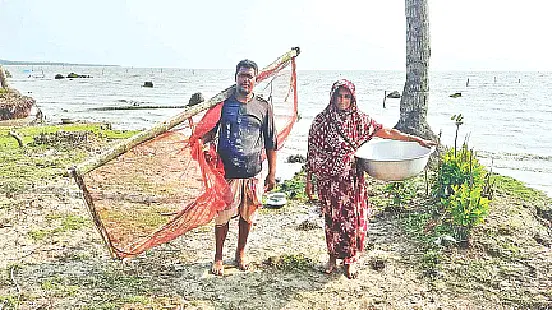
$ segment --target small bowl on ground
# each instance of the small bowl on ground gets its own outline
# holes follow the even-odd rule
[[[284,193],[272,193],[267,195],[265,206],[269,208],[273,208],[275,209],[282,208],[287,202],[286,194]]]

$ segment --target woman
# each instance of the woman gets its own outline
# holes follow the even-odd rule
[[[354,159],[354,154],[360,146],[374,137],[416,142],[426,147],[435,144],[431,141],[405,134],[393,129],[385,129],[367,115],[359,111],[356,104],[354,83],[343,79],[332,84],[330,104],[314,120],[309,131],[308,146],[306,194],[311,198],[313,193],[313,175],[317,176],[318,195],[322,213],[325,217],[326,242],[330,257],[325,270],[328,274],[333,272],[336,268],[336,259],[342,259],[345,267],[344,274],[349,278],[356,278],[358,274],[356,267],[359,253],[363,250],[368,218],[371,212],[367,202],[367,194],[363,172],[355,170]]]

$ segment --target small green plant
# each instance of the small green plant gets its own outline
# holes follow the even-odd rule
[[[13,295],[0,295],[0,306],[5,307],[0,309],[17,309],[19,306],[19,300],[17,296]]]
[[[384,190],[390,198],[390,204],[397,207],[402,207],[410,205],[411,201],[417,197],[419,192],[419,186],[414,181],[410,180],[405,180],[398,182],[391,182],[385,186]]]
[[[288,198],[294,200],[302,201],[306,201],[307,197],[305,193],[305,171],[301,171],[297,172],[293,178],[289,180],[285,180],[284,182],[277,185],[273,191],[274,192],[282,192],[286,193]]]
[[[474,226],[483,222],[484,218],[488,215],[489,205],[490,200],[481,196],[481,188],[476,188],[467,184],[463,184],[459,186],[455,186],[455,193],[448,198],[444,203],[448,206],[448,211],[452,217],[455,225],[457,226],[457,233],[460,240],[468,240],[469,233]]]
[[[487,215],[490,201],[487,194],[489,185],[487,173],[485,169],[474,156],[473,150],[469,150],[465,143],[462,148],[461,152],[457,152],[453,149],[447,151],[442,157],[441,163],[438,171],[437,180],[433,188],[435,196],[440,202],[442,214],[451,219],[452,230],[455,231],[457,240],[467,241],[472,228],[482,222]]]
[[[422,255],[422,265],[426,268],[434,268],[439,264],[441,263],[442,257],[441,251],[439,250],[430,249]]]
[[[456,128],[455,137],[455,147],[446,151],[441,156],[436,178],[433,188],[433,192],[434,196],[440,204],[439,212],[447,219],[443,222],[451,224],[450,229],[455,232],[457,240],[469,242],[469,235],[472,228],[476,225],[482,223],[484,219],[488,214],[490,199],[492,196],[492,185],[489,174],[474,155],[474,151],[469,149],[467,143],[463,144],[461,149],[457,150],[456,144],[458,131],[464,120],[463,116],[461,114],[452,116],[451,120],[455,121]]]
[[[458,154],[453,148],[447,151],[442,155],[440,166],[438,170],[437,179],[434,185],[433,190],[435,197],[440,200],[447,197],[454,193],[453,187],[468,183],[472,184],[477,187],[481,187],[484,185],[486,178],[486,170],[479,162],[477,158],[473,155],[473,151],[469,150],[467,144],[463,144],[462,151]]]

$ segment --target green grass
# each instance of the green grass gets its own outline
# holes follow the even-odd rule
[[[114,210],[112,209],[99,211],[101,218],[105,221],[114,222],[118,223],[118,229],[125,229],[131,231],[131,229],[135,233],[142,232],[149,233],[165,224],[169,221],[170,217],[164,216],[160,213],[173,212],[175,209],[167,208],[141,208],[130,212],[127,210]]]
[[[306,174],[304,170],[299,171],[301,172],[297,172],[293,178],[289,180],[286,180],[275,187],[272,192],[277,192],[286,193],[287,198],[293,200],[297,202],[304,202],[308,200],[305,194],[305,184]]]
[[[65,297],[74,296],[79,292],[79,287],[75,285],[66,285],[67,280],[57,276],[53,276],[42,281],[40,285],[42,290],[51,292],[53,296],[60,297]]]
[[[40,241],[54,234],[77,230],[79,230],[87,226],[91,226],[91,221],[87,218],[70,214],[63,217],[60,226],[56,227],[52,229],[45,229],[33,230],[28,232],[29,237],[35,241]],[[59,216],[51,216],[51,215],[46,217],[50,220],[61,218]]]
[[[533,189],[527,187],[525,183],[512,178],[507,176],[496,175],[492,177],[495,179],[496,188],[497,192],[523,200],[525,202],[529,202],[533,203],[536,201],[550,201],[550,199],[541,191]]]
[[[140,295],[132,295],[124,298],[123,301],[126,303],[131,303],[136,304],[147,305],[151,303],[151,299],[149,297]]]
[[[33,231],[29,231],[28,234],[31,239],[35,241],[40,241],[45,239],[45,238],[51,234],[51,231],[49,230],[31,230]]]
[[[310,270],[314,268],[314,263],[312,259],[306,257],[302,254],[282,254],[284,255],[270,257],[263,262],[266,266],[280,270],[289,271],[303,271]]]
[[[64,218],[62,223],[61,230],[59,231],[64,231],[79,230],[86,226],[90,225],[90,221],[88,218],[84,217],[76,216],[72,215],[68,215],[68,216]]]
[[[22,191],[33,183],[48,182],[57,178],[68,175],[68,168],[85,160],[89,155],[84,145],[74,145],[66,143],[42,144],[35,144],[33,139],[41,134],[53,134],[61,130],[69,132],[89,132],[94,135],[104,144],[111,139],[122,139],[130,137],[139,131],[117,131],[104,129],[101,124],[73,124],[69,125],[33,126],[15,129],[23,138],[24,147],[20,148],[14,138],[9,135],[10,128],[0,126],[0,166],[0,177],[3,181],[0,187],[0,194],[10,193]]]
[[[24,136],[30,137],[42,134],[53,134],[59,131],[67,131],[71,132],[80,131],[88,131],[96,135],[114,139],[122,139],[129,138],[141,131],[133,130],[113,130],[105,129],[105,125],[94,123],[96,124],[79,124],[57,125],[35,126],[29,126],[15,130]],[[4,128],[0,127],[0,136],[6,136],[9,132],[10,128]]]
[[[15,295],[0,295],[0,305],[4,306],[3,307],[3,309],[17,309],[17,308],[19,304],[18,297]]]

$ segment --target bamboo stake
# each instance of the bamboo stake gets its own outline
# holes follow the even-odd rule
[[[17,305],[18,307],[20,302],[21,296],[21,291],[20,286],[16,280],[15,276],[14,275],[14,269],[17,267],[11,267],[10,270],[10,278],[12,282],[13,282],[16,287],[17,295],[18,295],[17,300]]]
[[[23,148],[24,146],[23,139],[21,135],[14,130],[13,129],[9,131],[9,135],[16,139],[20,148]]]
[[[70,170],[75,180],[79,187],[83,192],[83,196],[85,200],[87,207],[94,222],[96,226],[103,238],[109,251],[110,255],[113,259],[117,258],[117,255],[111,239],[108,234],[106,229],[101,222],[99,215],[94,207],[92,197],[89,192],[84,183],[82,176],[78,174],[75,170]]]

